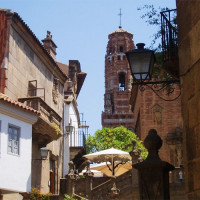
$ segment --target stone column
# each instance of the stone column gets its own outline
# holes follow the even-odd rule
[[[74,164],[71,160],[69,163],[69,172],[66,176],[67,180],[67,194],[69,195],[73,195],[75,192],[75,186],[76,174],[74,172]]]
[[[116,177],[113,176],[112,178],[113,186],[111,189],[111,191],[109,195],[110,197],[110,199],[117,200],[119,200],[119,194],[120,190],[116,187]]]
[[[169,171],[172,171],[175,167],[166,162],[161,160],[158,154],[158,150],[160,149],[162,145],[162,141],[160,137],[159,135],[158,137],[156,130],[152,129],[151,129],[148,134],[144,141],[144,145],[147,149],[148,150],[148,154],[147,158],[143,161],[139,163],[133,165],[133,167],[137,169],[139,173],[139,177],[140,199],[143,200],[168,200],[170,199],[169,188]]]
[[[86,188],[86,195],[87,195],[89,200],[91,199],[92,184],[93,180],[94,173],[92,171],[91,173],[90,167],[90,163],[91,163],[88,159],[87,164],[87,170],[84,174],[86,181],[86,186],[85,184]]]

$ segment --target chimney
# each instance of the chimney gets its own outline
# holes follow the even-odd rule
[[[52,57],[55,61],[56,59],[56,50],[57,46],[56,45],[52,39],[52,36],[50,31],[47,31],[47,33],[46,38],[42,40],[44,48],[45,48]]]

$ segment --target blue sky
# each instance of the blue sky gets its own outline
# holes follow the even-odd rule
[[[134,43],[144,42],[148,47],[152,40],[152,36],[155,31],[155,27],[152,27],[146,24],[144,19],[140,19],[143,12],[136,9],[147,4],[149,5],[154,4],[156,8],[159,7],[167,7],[172,9],[176,7],[175,0],[91,0],[1,0],[0,7],[3,8],[11,9],[19,14],[38,38],[40,40],[45,38],[47,29],[52,33],[54,42],[57,44],[57,61],[68,64],[70,59],[79,60],[81,64],[82,71],[87,73],[86,79],[78,98],[78,107],[80,112],[84,114],[84,118],[90,127],[89,131],[92,135],[97,129],[101,129],[101,114],[104,109],[104,62],[108,38],[108,34],[118,29],[119,23],[120,21],[118,16],[120,8],[122,9],[122,28],[133,34]]]

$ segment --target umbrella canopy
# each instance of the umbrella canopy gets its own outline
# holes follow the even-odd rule
[[[103,177],[103,173],[102,172],[98,170],[93,170],[93,169],[90,171],[94,173],[94,177]],[[78,174],[80,175],[84,175],[84,173],[88,170],[81,170],[83,171]]]
[[[96,163],[109,161],[111,162],[113,161],[111,160],[116,161],[126,162],[131,160],[131,157],[128,152],[127,152],[120,150],[112,148],[111,148],[109,149],[108,149],[93,153],[85,155],[83,157],[91,161],[92,162],[96,162]]]
[[[120,164],[119,162],[115,162],[114,164],[115,168],[115,176],[119,176],[132,169],[132,163],[130,162],[128,162]],[[97,170],[108,176],[112,176],[112,172],[111,167],[112,169],[112,165],[111,163],[109,164],[105,162],[99,164],[97,164],[91,167],[91,170]]]
[[[115,161],[118,161],[122,163],[126,162],[131,160],[131,157],[128,152],[127,152],[112,148],[108,149],[93,153],[82,156],[92,162],[98,163],[101,162],[110,162],[112,165],[112,174],[114,177],[115,173],[115,169],[116,167],[115,165]]]

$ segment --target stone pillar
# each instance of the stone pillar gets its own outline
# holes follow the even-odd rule
[[[169,171],[171,171],[175,168],[172,165],[164,161],[163,161],[159,158],[158,151],[161,147],[162,146],[162,142],[161,138],[157,134],[156,130],[152,129],[151,129],[148,134],[144,141],[144,145],[147,149],[148,150],[148,154],[147,158],[143,161],[139,163],[133,165],[133,167],[137,169],[139,173],[139,177],[140,199],[143,200],[168,200],[170,199],[169,188]]]
[[[73,195],[75,192],[75,186],[76,174],[74,172],[74,164],[71,160],[69,163],[69,172],[66,176],[67,180],[67,194],[69,195]]]
[[[110,195],[110,199],[117,200],[119,200],[119,194],[120,190],[116,187],[116,177],[112,176],[113,188],[112,186],[111,191],[109,197]]]
[[[91,163],[88,159],[87,164],[87,170],[84,174],[86,181],[86,186],[85,184],[86,188],[86,195],[87,195],[89,200],[93,197],[91,197],[92,185],[94,173],[92,171],[91,173],[90,167],[90,163]]]

